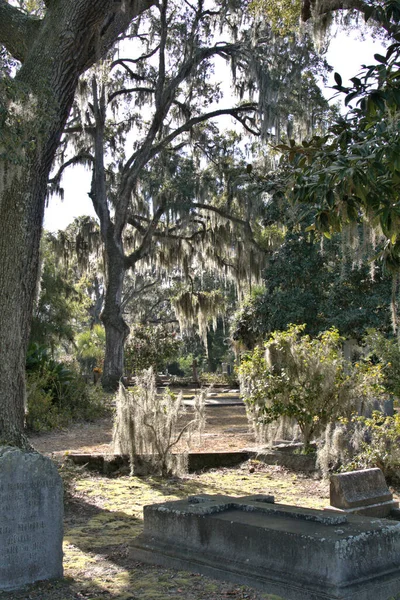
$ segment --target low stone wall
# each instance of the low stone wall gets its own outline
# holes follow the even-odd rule
[[[223,467],[232,467],[255,457],[257,453],[250,451],[244,451],[242,452],[226,452],[204,453],[189,453],[188,458],[188,472],[194,472],[209,469]],[[72,453],[67,456],[67,459],[77,465],[84,466],[89,470],[95,471],[103,474],[110,475],[120,470],[129,468],[129,457],[120,455],[86,454],[78,454]],[[144,474],[146,457],[137,456],[135,462],[135,473],[139,474]]]
[[[271,465],[278,465],[296,472],[312,473],[319,472],[316,463],[316,452],[309,454],[301,454],[302,444],[283,444],[279,446],[257,452],[255,458],[263,463]]]

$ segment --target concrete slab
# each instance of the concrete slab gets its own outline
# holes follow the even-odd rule
[[[367,469],[330,475],[330,505],[329,509],[339,510],[348,513],[385,518],[390,515],[392,510],[398,508],[399,503],[393,500],[393,496],[387,485],[382,471],[378,468]]]
[[[272,503],[270,497],[249,497],[239,498],[203,495],[179,501],[144,507],[144,533],[134,540],[131,555],[133,559],[196,572],[260,588],[264,591],[289,600],[392,600],[400,591],[400,523],[386,520],[317,511]]]

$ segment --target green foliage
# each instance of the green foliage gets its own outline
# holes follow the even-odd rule
[[[203,372],[200,376],[200,380],[202,385],[212,386],[215,385],[224,385],[228,387],[238,387],[238,380],[235,375],[231,375],[219,373],[213,373]]]
[[[165,370],[167,364],[171,362],[178,357],[181,342],[176,338],[176,333],[169,330],[164,326],[146,326],[137,324],[132,327],[129,339],[125,349],[125,372],[136,375],[142,371],[151,367],[157,372]]]
[[[380,331],[370,329],[364,339],[364,344],[367,352],[367,356],[372,360],[378,360],[382,366],[382,370],[384,377],[383,385],[388,393],[395,396],[396,398],[400,398],[400,349],[398,339],[385,337]]]
[[[380,365],[372,365],[366,362],[353,365],[344,360],[341,354],[341,339],[336,329],[322,332],[319,336],[313,339],[304,334],[305,325],[297,326],[291,325],[286,331],[273,333],[264,346],[266,352],[259,346],[241,362],[239,372],[244,399],[250,411],[263,423],[271,423],[282,417],[294,418],[301,429],[305,448],[309,446],[312,437],[323,431],[327,424],[336,420],[341,416],[350,414],[362,400],[368,400],[381,391],[381,372]]]
[[[193,372],[193,368],[192,366],[194,358],[193,354],[189,353],[179,357],[176,361],[167,365],[168,372],[173,376],[184,377],[191,377]]]
[[[75,420],[91,420],[105,413],[106,407],[102,393],[99,389],[90,387],[78,372],[75,365],[55,361],[50,357],[46,348],[33,343],[28,350],[27,363],[27,408],[26,423],[28,428],[35,431],[45,430],[66,425]]]
[[[103,364],[105,351],[105,331],[103,325],[94,325],[92,329],[88,329],[80,333],[76,338],[77,356],[78,361],[86,373],[90,374],[96,368],[101,369]]]
[[[382,413],[375,410],[370,418],[362,417],[354,417],[352,421],[348,426],[357,432],[357,437],[362,440],[357,448],[357,452],[342,467],[343,471],[377,467],[381,469],[387,478],[395,477],[399,478],[400,472],[400,416],[397,412],[394,416],[386,416]]]
[[[249,297],[237,312],[231,325],[231,337],[242,346],[251,349],[273,331],[286,329],[289,323],[299,324],[307,322],[307,333],[315,335],[334,325],[344,337],[361,340],[368,328],[376,328],[389,333],[391,327],[389,308],[392,284],[391,277],[383,275],[381,265],[375,265],[372,280],[370,264],[359,250],[368,247],[368,239],[365,233],[355,229],[350,243],[354,247],[349,249],[343,242],[344,233],[325,240],[321,251],[320,239],[312,234],[294,229],[286,233],[283,244],[271,254],[264,273],[265,287]]]
[[[88,306],[87,299],[80,288],[72,270],[60,266],[58,258],[53,248],[50,235],[45,235],[41,243],[42,266],[39,296],[33,313],[30,342],[50,347],[52,354],[60,342],[69,344],[73,342],[79,323],[88,318],[84,311]]]
[[[48,386],[47,378],[39,372],[34,372],[27,375],[27,403],[26,426],[29,430],[37,432],[50,430],[51,429],[61,427],[65,422],[58,410],[57,405],[53,404],[53,396],[51,391],[44,391]]]
[[[252,0],[250,3],[250,10],[257,13],[261,13],[271,25],[273,30],[282,35],[295,31],[299,27],[301,14],[302,0],[276,0],[273,2],[266,2],[266,0]]]
[[[400,77],[399,62],[400,50],[399,3],[385,2],[381,8],[386,11],[393,30],[396,42],[389,46],[385,56],[375,54],[376,63],[365,67],[358,76],[351,79],[352,86],[345,87],[339,74],[335,73],[336,91],[345,94],[345,103],[350,109],[346,115],[339,117],[331,127],[327,135],[314,137],[300,145],[291,140],[289,144],[285,144],[278,147],[283,153],[282,166],[288,179],[288,186],[295,201],[310,206],[314,212],[315,218],[314,227],[328,236],[334,231],[339,231],[345,223],[358,222],[361,215],[375,226],[379,226],[387,240],[381,254],[388,269],[397,271],[400,265],[400,243],[398,239],[400,228],[400,214],[398,202],[400,187],[399,123],[400,95]]]

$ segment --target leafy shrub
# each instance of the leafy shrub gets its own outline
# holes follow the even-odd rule
[[[63,426],[75,420],[92,420],[105,413],[107,407],[103,393],[99,390],[87,384],[84,379],[79,373],[75,365],[58,362],[50,358],[45,348],[35,345],[29,349],[27,361],[27,405],[26,424],[28,428],[34,431],[46,430]]]
[[[131,330],[130,336],[125,348],[125,372],[133,375],[138,374],[145,369],[153,368],[156,372],[164,370],[167,364],[172,362],[178,355],[181,342],[176,337],[176,333],[169,331],[165,326],[151,326],[135,325]]]
[[[91,374],[94,369],[101,369],[104,361],[105,349],[105,331],[102,325],[96,324],[92,329],[88,329],[82,332],[78,335],[76,340],[77,348],[77,359],[84,372]]]
[[[41,374],[37,372],[28,375],[27,380],[27,402],[26,425],[29,430],[38,432],[48,430],[63,426],[63,420],[55,405],[54,406],[51,391],[44,391],[43,378]]]
[[[229,375],[227,374],[203,372],[200,376],[200,382],[205,385],[225,385],[228,387],[238,387],[238,380],[236,375]]]
[[[324,442],[318,450],[318,465],[325,476],[332,471],[347,471],[377,467],[381,469],[387,478],[399,477],[400,469],[400,415],[388,416],[379,411],[373,411],[371,417],[353,415],[348,419],[344,419],[326,429]]]
[[[293,419],[297,422],[302,435],[305,449],[307,449],[313,436],[320,434],[328,424],[336,421],[339,417],[348,415],[382,391],[380,383],[382,378],[380,365],[373,365],[366,362],[353,365],[344,359],[341,352],[341,339],[336,329],[323,332],[317,337],[313,339],[303,333],[305,326],[297,326],[291,325],[286,332],[274,332],[264,346],[265,351],[259,346],[243,360],[239,369],[242,394],[247,405],[248,414],[255,426],[273,423],[282,417]]]
[[[373,411],[371,418],[361,417],[354,418],[355,428],[359,431],[357,436],[360,441],[359,445],[355,448],[357,452],[350,461],[344,464],[343,470],[377,467],[380,468],[387,477],[393,477],[400,468],[400,415],[387,416],[378,411]]]
[[[167,365],[168,372],[173,376],[182,377],[193,377],[193,368],[192,366],[195,359],[194,354],[190,353],[183,356],[178,357],[176,361]]]
[[[370,359],[377,361],[382,365],[383,378],[383,386],[388,393],[400,399],[400,350],[399,341],[394,338],[389,339],[380,332],[371,328],[365,337],[363,341],[366,350]]]

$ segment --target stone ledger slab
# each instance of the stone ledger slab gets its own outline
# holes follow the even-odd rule
[[[398,502],[394,501],[392,494],[387,485],[382,471],[378,468],[367,469],[331,475],[330,480],[330,508],[336,510],[340,510],[345,512],[370,516],[383,517],[389,516],[392,510],[398,507]]]
[[[63,518],[63,491],[62,482],[56,467],[51,460],[35,452],[27,453],[15,448],[3,447],[0,450],[0,590],[14,590],[36,581],[61,577],[63,573],[62,560]]]
[[[144,532],[133,541],[132,559],[197,572],[223,579],[253,586],[288,600],[392,600],[400,591],[400,523],[392,521],[273,504],[272,498],[260,496],[239,498],[203,495],[178,501],[144,507]]]

